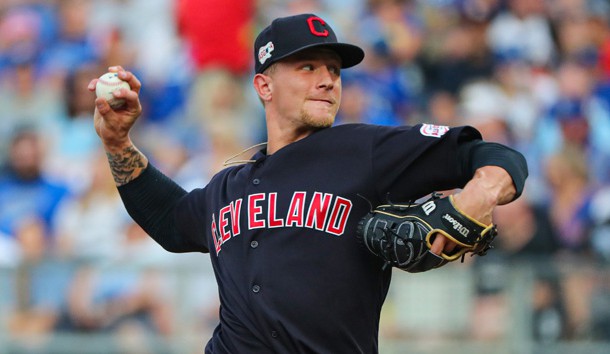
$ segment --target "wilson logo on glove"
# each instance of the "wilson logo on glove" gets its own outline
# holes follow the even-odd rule
[[[468,229],[450,215],[448,214],[444,214],[446,215],[443,215],[442,219],[447,220],[453,228],[455,230],[465,237],[468,237],[469,231]]]

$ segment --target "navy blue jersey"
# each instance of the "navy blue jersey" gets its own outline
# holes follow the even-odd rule
[[[216,175],[205,188],[196,189],[182,198],[174,211],[181,239],[190,251],[209,252],[218,283],[220,300],[220,323],[206,349],[208,353],[377,353],[380,312],[390,284],[391,269],[382,270],[382,261],[367,251],[355,236],[357,223],[373,206],[389,200],[398,202],[417,199],[435,191],[462,187],[473,176],[462,156],[458,156],[460,144],[482,138],[475,129],[468,127],[453,128],[425,125],[409,127],[389,127],[355,124],[323,129],[268,156],[263,150],[253,155],[254,162],[225,169]]]

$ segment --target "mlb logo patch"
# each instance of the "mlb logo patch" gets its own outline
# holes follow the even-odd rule
[[[447,132],[450,128],[447,126],[436,125],[430,124],[423,124],[421,128],[420,129],[420,133],[425,136],[439,138]]]
[[[274,45],[271,41],[259,49],[258,55],[258,59],[260,63],[260,64],[264,64],[269,58],[271,58],[273,50],[274,50]]]

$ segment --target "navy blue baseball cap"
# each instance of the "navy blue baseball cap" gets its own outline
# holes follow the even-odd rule
[[[292,16],[277,18],[257,36],[254,44],[255,72],[260,74],[273,63],[305,49],[316,47],[324,47],[333,50],[340,56],[342,63],[342,68],[348,68],[356,65],[364,59],[364,52],[359,46],[339,42],[333,30],[327,22],[313,14],[300,14]]]

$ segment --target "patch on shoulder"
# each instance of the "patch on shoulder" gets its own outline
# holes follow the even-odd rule
[[[430,124],[422,124],[421,128],[420,129],[420,133],[425,136],[439,138],[447,132],[450,128],[447,126],[436,125]]]

